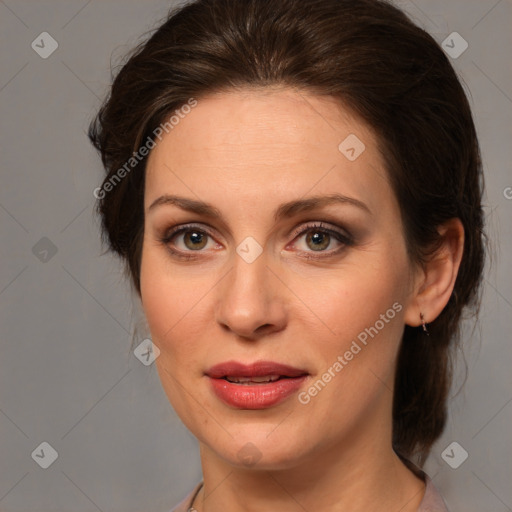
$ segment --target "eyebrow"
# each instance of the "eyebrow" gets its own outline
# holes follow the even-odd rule
[[[372,216],[372,213],[368,206],[360,200],[340,194],[332,194],[325,196],[312,196],[307,198],[289,201],[280,205],[274,212],[274,220],[277,221],[284,218],[289,218],[303,212],[319,209],[334,204],[350,205],[359,208]],[[179,196],[166,194],[159,197],[151,203],[147,210],[148,212],[159,206],[166,205],[174,205],[184,210],[201,215],[207,216],[215,219],[224,220],[221,212],[217,208],[210,204],[205,202]]]

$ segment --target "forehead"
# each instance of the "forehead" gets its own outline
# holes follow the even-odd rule
[[[371,203],[380,200],[385,200],[390,191],[376,137],[370,127],[334,98],[288,89],[254,89],[219,93],[198,99],[197,105],[181,116],[179,121],[169,132],[164,134],[150,154],[147,165],[145,207],[160,193],[176,193],[206,200],[214,194],[223,193],[226,201],[231,197],[250,202],[267,202],[274,198],[279,202],[311,194],[338,192],[362,198]]]

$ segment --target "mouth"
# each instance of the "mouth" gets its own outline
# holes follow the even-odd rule
[[[306,370],[275,362],[269,361],[259,361],[249,364],[245,364],[234,361],[229,361],[212,366],[205,374],[212,378],[224,379],[230,382],[243,384],[250,383],[260,383],[273,382],[280,379],[301,377],[309,374]]]
[[[251,377],[239,377],[227,376],[223,377],[223,379],[233,383],[242,384],[246,385],[249,384],[255,384],[263,383],[274,382],[282,378],[290,378],[290,377],[278,375],[271,375],[267,376],[263,376],[259,377],[255,376]]]
[[[226,404],[237,409],[264,409],[282,402],[298,390],[309,374],[306,370],[270,361],[259,361],[248,365],[234,361],[230,361],[213,366],[204,374],[210,378],[212,388],[216,396]]]

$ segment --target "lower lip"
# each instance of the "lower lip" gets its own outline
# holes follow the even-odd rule
[[[283,378],[273,382],[253,384],[239,384],[233,383],[221,378],[209,378],[214,391],[218,398],[227,404],[233,407],[243,409],[264,409],[279,404],[299,389],[307,376],[305,375],[300,377],[288,378]]]

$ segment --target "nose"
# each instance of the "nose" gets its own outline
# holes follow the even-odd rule
[[[230,331],[240,337],[251,340],[256,340],[273,333],[281,331],[287,323],[286,288],[268,264],[265,250],[255,261],[248,263],[236,253],[233,258],[233,266],[226,277],[220,282],[216,291],[217,297],[216,319],[223,329]]]

